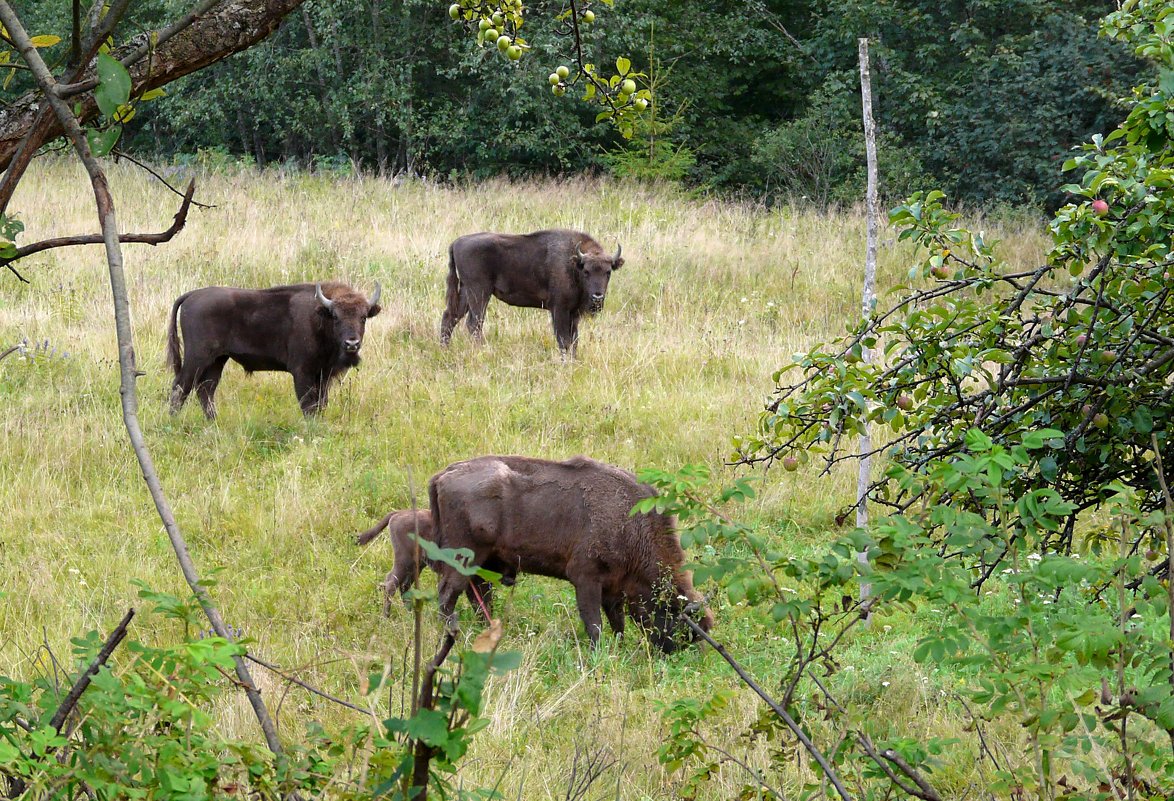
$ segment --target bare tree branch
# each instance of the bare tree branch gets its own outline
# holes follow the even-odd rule
[[[716,641],[690,617],[687,611],[679,618],[689,625],[696,635],[705,640],[733,669],[740,679],[766,703],[792,732],[819,765],[824,775],[833,786],[843,801],[851,801],[851,798],[832,766],[799,725],[782,706],[767,694],[721,644]]]
[[[173,224],[167,230],[153,234],[119,234],[119,243],[136,243],[156,245],[170,241],[185,225],[188,211],[193,202],[192,198],[195,190],[194,178],[189,184],[187,191],[183,196],[184,200],[174,218]],[[13,256],[0,259],[0,266],[8,266],[11,262],[42,251],[63,247],[91,244],[102,244],[104,239],[102,234],[89,234],[52,238],[18,248]]]
[[[91,682],[93,677],[106,662],[116,648],[126,636],[128,626],[136,611],[132,607],[126,613],[119,624],[111,633],[95,658],[86,670],[76,681],[52,717],[49,723],[59,734],[67,718]]]

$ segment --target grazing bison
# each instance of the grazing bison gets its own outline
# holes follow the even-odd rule
[[[388,573],[382,586],[384,594],[383,615],[389,616],[392,597],[398,591],[403,595],[414,586],[422,569],[420,548],[413,539],[412,534],[434,543],[432,516],[429,510],[406,510],[391,512],[372,528],[358,535],[356,539],[359,545],[368,545],[386,528],[392,542],[394,562],[392,571]],[[466,593],[471,604],[478,609],[484,603],[486,611],[492,613],[492,584],[478,576],[473,576]],[[502,584],[509,586],[514,583],[515,575],[509,571],[509,566],[488,564],[482,566],[502,574]],[[425,558],[423,562],[439,573],[437,564]]]
[[[378,283],[369,302],[363,294],[340,282],[302,284],[254,290],[210,286],[183,294],[173,304],[168,333],[168,361],[175,375],[171,398],[171,411],[178,411],[194,388],[209,420],[215,417],[214,395],[224,367],[230,357],[248,371],[282,371],[291,373],[300,406],[306,416],[325,408],[330,384],[360,362],[359,351],[363,340],[366,320],[378,314],[381,289]],[[183,359],[177,329],[177,315],[183,336]]]
[[[576,231],[555,229],[523,235],[480,233],[459,237],[449,248],[446,307],[441,324],[441,342],[447,344],[456,325],[467,314],[467,328],[474,339],[481,340],[485,312],[491,296],[515,306],[549,309],[558,346],[562,353],[574,356],[580,315],[602,310],[611,274],[622,266],[621,247],[610,257],[590,235]]]
[[[525,572],[565,579],[575,587],[578,610],[593,645],[601,633],[601,607],[614,631],[623,632],[625,611],[646,631],[652,642],[666,652],[674,651],[682,641],[691,641],[693,632],[677,618],[687,604],[701,600],[692,583],[672,517],[657,513],[628,514],[637,501],[655,494],[649,486],[638,483],[632,473],[582,456],[559,462],[517,456],[487,456],[452,464],[429,480],[429,491],[435,542],[445,548],[470,548],[474,564],[506,566],[513,574]],[[455,625],[454,605],[469,581],[449,565],[440,565],[439,599],[442,616]],[[707,609],[699,624],[707,631],[712,625],[713,617]]]

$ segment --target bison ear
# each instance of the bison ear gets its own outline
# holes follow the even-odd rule
[[[621,257],[617,257],[614,261],[612,267],[612,271],[619,270],[624,263],[624,259]]]
[[[378,303],[370,305],[367,313],[367,317],[370,318],[375,316],[379,314],[382,308]]]

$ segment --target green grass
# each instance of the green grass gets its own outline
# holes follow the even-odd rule
[[[391,663],[397,687],[411,637],[410,615],[399,605],[383,620],[377,589],[392,559],[385,541],[359,550],[352,537],[388,510],[424,502],[427,477],[454,461],[489,452],[560,458],[582,453],[631,469],[705,463],[727,479],[731,436],[752,429],[776,368],[793,353],[837,336],[858,313],[865,222],[859,213],[773,209],[585,180],[464,187],[244,173],[202,176],[199,197],[217,208],[193,211],[186,229],[168,245],[125,247],[139,367],[142,423],[164,485],[201,571],[218,571],[214,595],[228,621],[254,639],[256,652],[332,693],[354,699],[369,663]],[[185,589],[122,428],[109,287],[100,247],[51,251],[19,264],[31,286],[6,277],[0,289],[0,344],[46,340],[70,356],[0,361],[0,591],[9,593],[0,613],[0,673],[27,678],[46,668],[42,641],[59,656],[68,653],[68,638],[90,628],[108,629],[137,598],[133,579],[181,595]],[[599,783],[631,799],[674,799],[680,777],[665,775],[654,756],[664,734],[654,703],[730,687],[737,697],[708,735],[761,767],[765,748],[738,738],[760,709],[713,651],[692,648],[668,658],[650,655],[641,637],[605,638],[598,653],[588,651],[569,584],[528,576],[503,601],[505,648],[523,650],[523,668],[491,683],[487,712],[493,723],[478,738],[461,774],[466,785],[492,784],[504,770],[506,798],[561,799],[576,748],[607,748],[620,760]],[[384,285],[384,312],[369,324],[362,367],[345,378],[319,420],[302,420],[288,376],[227,369],[218,396],[220,418],[206,423],[194,399],[174,418],[165,409],[171,378],[163,360],[166,320],[175,296],[203,285],[259,286],[338,277],[369,291],[374,279]],[[584,322],[577,362],[558,359],[547,314],[491,303],[484,347],[474,347],[461,327],[447,350],[437,342],[449,241],[478,229],[520,232],[555,226],[581,227],[610,249],[622,242],[626,264],[613,280],[605,312]],[[922,623],[910,614],[881,620],[849,643],[838,686],[901,731],[947,733],[959,725],[935,676],[923,676],[909,658]],[[774,526],[789,549],[812,549],[830,537],[834,512],[851,501],[855,477],[846,469],[822,480],[812,472],[770,472],[743,517]],[[94,230],[92,196],[78,170],[51,161],[33,169],[13,201],[29,228],[22,241]],[[715,633],[769,687],[787,655],[785,637],[717,596]],[[114,167],[112,175],[123,230],[165,229],[178,199],[143,176]],[[340,727],[354,715],[257,670],[257,677],[286,737],[297,738],[309,720]],[[1039,263],[1047,243],[1032,225],[985,223],[1017,263]],[[889,288],[905,277],[913,254],[885,230],[880,254],[879,285]],[[260,740],[242,695],[216,710],[219,725],[231,736]],[[728,765],[712,778],[710,798],[732,798],[745,778]],[[132,634],[145,639],[175,637],[174,623],[140,616]],[[471,637],[478,624],[462,603],[464,629]],[[953,769],[963,784],[973,765]]]

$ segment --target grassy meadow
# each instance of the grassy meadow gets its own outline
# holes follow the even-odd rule
[[[377,587],[391,565],[391,548],[383,539],[361,550],[352,538],[387,511],[426,502],[426,479],[453,461],[491,452],[562,458],[581,453],[631,469],[704,463],[729,478],[730,437],[753,428],[775,370],[793,353],[839,335],[858,313],[865,226],[860,213],[762,207],[587,180],[447,186],[373,179],[233,172],[201,176],[197,198],[216,207],[192,210],[186,229],[168,245],[125,245],[139,368],[142,424],[164,485],[200,570],[219,571],[213,593],[228,622],[255,640],[254,651],[327,691],[356,702],[369,665],[390,663],[399,688],[413,620],[399,603],[384,620]],[[120,415],[112,308],[103,251],[94,246],[50,251],[17,264],[30,285],[5,274],[0,285],[0,351],[24,338],[53,352],[0,361],[0,605],[0,674],[26,678],[48,669],[46,646],[62,658],[71,637],[91,628],[107,631],[137,599],[134,579],[183,596],[187,592],[126,438]],[[589,652],[569,584],[528,576],[501,596],[506,648],[524,652],[522,668],[492,682],[485,712],[492,720],[463,764],[465,786],[500,784],[506,799],[563,799],[575,754],[602,750],[617,760],[587,796],[632,800],[677,798],[682,774],[666,774],[655,758],[663,733],[657,704],[740,685],[715,652],[695,647],[667,658],[651,655],[637,633]],[[207,423],[194,396],[177,416],[165,408],[172,377],[163,357],[171,301],[186,290],[212,284],[252,287],[341,277],[368,292],[381,281],[383,313],[369,322],[361,366],[335,388],[327,411],[314,421],[301,418],[288,375],[227,368],[218,393],[219,419]],[[583,322],[577,362],[559,360],[547,313],[490,303],[483,347],[473,346],[462,324],[446,350],[438,342],[449,243],[459,235],[484,230],[524,232],[549,227],[582,228],[611,250],[622,242],[626,264],[613,278],[604,313]],[[923,674],[910,657],[919,622],[895,618],[857,632],[837,681],[843,695],[909,735],[950,732],[961,724],[942,699],[942,678]],[[774,531],[797,551],[832,537],[834,513],[851,500],[855,476],[768,472],[757,500],[737,513]],[[11,204],[28,227],[20,242],[96,230],[93,196],[81,171],[61,161],[36,164]],[[715,593],[716,635],[767,687],[787,655],[785,639]],[[115,165],[110,172],[123,231],[166,229],[180,200],[141,172]],[[339,728],[357,715],[253,669],[285,736],[296,739],[310,720]],[[765,748],[738,736],[760,711],[755,697],[742,689],[706,738],[763,769]],[[979,222],[1017,264],[1038,264],[1048,245],[1040,224]],[[882,292],[906,276],[913,252],[884,230],[877,277]],[[242,693],[215,712],[226,734],[261,741]],[[735,798],[747,777],[728,764],[712,777],[704,798]],[[142,614],[131,635],[147,640],[176,637],[175,623]],[[974,765],[943,765],[938,786],[963,788]],[[784,788],[809,775],[795,763],[782,769]],[[462,601],[463,631],[476,634],[478,623]],[[430,653],[440,624],[430,613],[425,651]]]

